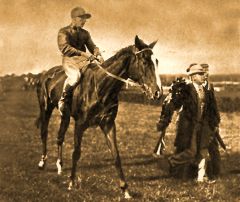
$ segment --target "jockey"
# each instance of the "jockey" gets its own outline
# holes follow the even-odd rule
[[[81,7],[77,7],[71,10],[71,14],[72,22],[70,25],[60,29],[58,33],[58,47],[61,52],[63,57],[62,59],[62,63],[65,73],[67,76],[63,87],[63,91],[60,99],[58,105],[59,110],[62,116],[69,107],[69,101],[72,96],[73,90],[76,84],[80,79],[81,75],[80,71],[83,67],[87,66],[90,62],[97,58],[102,64],[103,60],[100,52],[98,47],[94,43],[91,38],[90,34],[87,30],[83,29],[83,27],[88,19],[92,16],[88,13]],[[86,53],[86,46],[89,51],[91,53]]]

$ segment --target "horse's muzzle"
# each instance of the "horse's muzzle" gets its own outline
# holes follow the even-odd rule
[[[153,100],[158,99],[160,99],[162,95],[163,92],[161,88],[161,91],[159,88],[155,88],[154,90],[146,84],[142,85],[142,87],[143,91],[149,99],[155,99]]]

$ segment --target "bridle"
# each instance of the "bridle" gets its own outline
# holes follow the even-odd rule
[[[151,48],[143,48],[142,50],[135,52],[135,55],[137,55],[145,51],[149,50],[153,53]]]
[[[126,85],[127,89],[130,84],[130,86],[141,87],[147,88],[149,87],[145,84],[140,84],[137,82],[136,82],[129,78],[127,79],[125,79],[119,76],[113,74],[108,71],[99,64],[97,63],[95,64],[109,76],[115,79],[123,82],[127,84]],[[141,53],[148,50],[149,52],[149,49],[152,53],[152,49],[150,48],[145,48],[141,50],[134,53],[135,55],[136,56]]]

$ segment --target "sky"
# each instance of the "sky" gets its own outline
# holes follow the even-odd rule
[[[240,73],[240,0],[0,0],[0,75],[8,74],[12,73],[19,74],[31,72],[36,73],[49,69],[53,66],[61,64],[61,55],[57,45],[57,36],[59,29],[68,25],[71,23],[70,13],[71,9],[77,6],[80,6],[93,15],[87,22],[84,28],[90,32],[93,40],[103,53],[104,58],[106,59],[113,55],[119,50],[130,45],[134,44],[135,35],[137,35],[147,43],[159,40],[154,49],[154,56],[159,59],[160,73],[166,74],[185,73],[186,68],[192,63],[208,63],[210,66],[210,72],[215,74],[222,73],[230,74],[235,73]]]

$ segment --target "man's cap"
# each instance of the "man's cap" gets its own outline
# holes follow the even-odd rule
[[[202,66],[196,63],[192,64],[186,69],[188,70],[186,70],[189,76],[196,74],[200,74],[205,73],[205,72]]]
[[[87,13],[86,12],[82,7],[76,7],[72,9],[71,14],[71,18],[79,17],[83,18],[87,18],[86,19],[91,17],[91,14]]]

